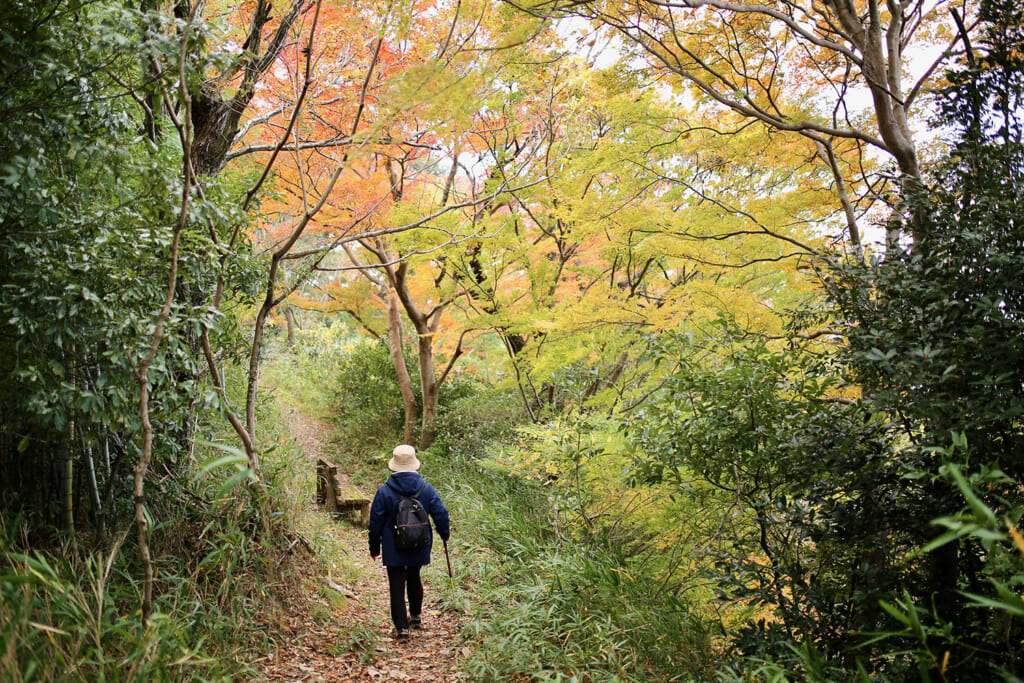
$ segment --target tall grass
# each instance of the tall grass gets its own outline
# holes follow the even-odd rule
[[[513,680],[518,676],[537,681],[608,681],[707,680],[714,664],[717,621],[683,599],[661,589],[660,581],[631,565],[600,533],[570,533],[554,528],[550,502],[542,488],[482,467],[479,462],[448,459],[443,472],[433,475],[455,518],[453,544],[458,548],[461,588],[473,594],[474,617],[465,633],[475,647],[465,669],[473,681]]]
[[[141,587],[133,525],[127,516],[121,519],[120,541],[98,549],[83,545],[31,549],[14,519],[0,529],[0,681],[225,681],[252,678],[256,673],[247,665],[272,646],[272,635],[258,626],[263,612],[272,608],[274,590],[295,581],[291,561],[294,520],[300,508],[312,499],[313,478],[288,442],[286,424],[271,400],[263,399],[258,408],[264,478],[257,486],[242,485],[246,457],[232,453],[233,433],[221,422],[206,423],[195,452],[196,466],[180,468],[179,475],[148,482],[147,510],[151,517],[151,546],[157,554],[155,613],[144,628],[140,621]],[[241,393],[241,372],[228,372],[234,393]],[[310,483],[305,487],[291,485],[304,478]]]
[[[141,591],[137,581],[128,573],[118,544],[107,553],[78,558],[50,553],[6,554],[0,580],[0,679],[19,683],[31,681],[112,681],[230,680],[240,672],[240,667],[227,667],[216,659],[202,654],[204,639],[197,627],[201,623],[204,629],[228,626],[222,617],[198,601],[181,601],[182,592],[165,593],[157,603],[154,617],[143,628],[138,613]]]
[[[276,488],[271,480],[268,493],[239,490],[216,501],[208,488],[196,487],[189,505],[180,505],[173,519],[155,503],[152,547],[161,552],[157,562],[157,593],[153,615],[144,628],[140,619],[141,587],[131,529],[121,536],[129,542],[100,551],[53,548],[28,552],[6,552],[0,560],[0,681],[173,681],[236,680],[253,675],[245,663],[255,658],[254,650],[271,645],[266,633],[254,626],[273,585],[287,582],[286,543],[280,514],[268,514],[266,497]]]

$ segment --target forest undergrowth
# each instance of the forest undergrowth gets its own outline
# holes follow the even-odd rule
[[[224,444],[215,429],[204,435],[191,481],[170,493],[178,505],[176,513],[157,508],[153,547],[160,549],[156,614],[143,629],[137,610],[141,588],[132,536],[125,531],[111,544],[85,537],[22,554],[11,550],[29,543],[16,537],[20,521],[6,519],[2,534],[5,563],[0,576],[0,679],[7,681],[230,681],[237,680],[394,681],[460,680],[456,674],[446,675],[463,656],[458,612],[436,604],[450,602],[453,591],[435,592],[427,613],[438,617],[413,647],[398,649],[390,635],[385,574],[366,554],[366,530],[345,520],[332,520],[315,504],[315,463],[318,456],[330,457],[337,444],[334,427],[313,415],[316,406],[270,381],[260,406],[265,482],[254,490],[241,486],[231,472],[244,472],[243,457]],[[437,570],[426,575],[427,584],[446,585]]]
[[[602,500],[573,500],[564,487],[546,486],[532,474],[531,463],[551,448],[546,436],[521,427],[512,399],[504,391],[480,385],[455,386],[444,403],[438,440],[421,455],[423,475],[437,487],[451,512],[454,581],[448,582],[438,548],[428,574],[428,601],[436,595],[436,610],[458,624],[449,642],[429,645],[442,651],[457,651],[464,680],[603,681],[710,680],[721,641],[721,618],[705,596],[682,590],[666,566],[650,559],[661,554],[658,540],[646,532],[635,492]],[[279,400],[300,406],[319,423],[320,445],[353,482],[371,495],[387,475],[383,463],[400,434],[400,407],[396,407],[386,354],[380,345],[364,344],[333,353],[312,333],[306,343],[317,346],[280,357],[270,373]],[[360,532],[354,553],[344,561],[360,568],[357,583],[368,575],[383,588],[383,573],[365,565],[365,532]],[[593,492],[619,487],[619,474],[615,464],[607,471],[596,473],[587,488]],[[602,522],[588,528],[579,522],[579,510],[587,508]],[[375,633],[382,642],[388,637],[379,621]]]

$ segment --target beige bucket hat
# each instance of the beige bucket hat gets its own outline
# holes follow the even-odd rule
[[[388,468],[394,472],[415,472],[420,468],[421,462],[417,459],[415,449],[412,445],[402,444],[395,447],[393,451],[393,456],[388,463]]]

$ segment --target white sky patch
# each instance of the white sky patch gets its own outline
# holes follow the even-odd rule
[[[563,43],[592,68],[603,69],[611,67],[627,58],[627,52],[623,49],[620,37],[593,28],[587,20],[577,17],[566,17],[558,20],[554,23],[556,34],[562,39]]]

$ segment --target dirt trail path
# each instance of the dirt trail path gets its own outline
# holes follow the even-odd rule
[[[319,576],[311,561],[305,585],[289,591],[282,598],[282,612],[273,624],[265,624],[270,632],[276,632],[277,647],[270,656],[255,664],[260,673],[260,681],[320,681],[325,683],[402,681],[415,683],[468,681],[459,670],[464,654],[459,641],[460,616],[441,609],[438,602],[447,578],[443,553],[439,547],[433,551],[433,564],[424,571],[425,594],[424,630],[414,631],[410,643],[397,644],[389,616],[387,582],[384,567],[369,558],[365,531],[346,521],[324,523],[320,532],[331,536],[325,544],[340,549],[339,563],[345,563],[347,579],[332,579],[354,594],[353,598],[339,600],[323,597],[333,589],[324,588],[332,578]],[[317,457],[328,452],[333,431],[331,426],[292,410],[289,418],[294,435],[309,462],[311,477]],[[312,620],[310,613],[323,613],[330,610],[333,629],[323,628],[324,619]]]

